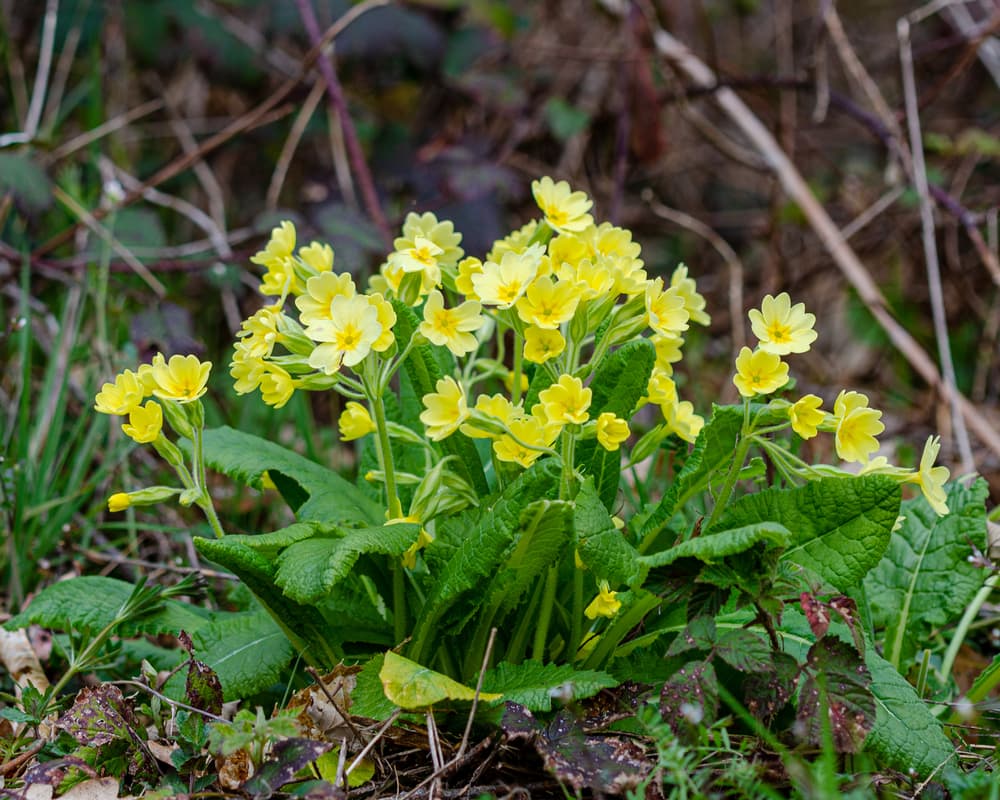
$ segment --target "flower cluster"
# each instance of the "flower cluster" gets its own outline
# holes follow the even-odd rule
[[[786,408],[790,427],[802,439],[811,439],[821,431],[833,432],[836,452],[843,461],[863,464],[861,472],[891,475],[901,482],[918,484],[936,513],[947,514],[944,486],[949,476],[948,468],[933,466],[940,448],[939,439],[932,437],[927,440],[919,469],[915,471],[890,466],[884,456],[872,458],[880,446],[877,438],[884,430],[881,411],[870,407],[868,397],[858,391],[842,390],[835,401],[832,414],[823,410],[821,397],[808,393],[789,405],[781,400],[772,403]],[[783,292],[776,297],[767,294],[759,309],[752,309],[748,314],[753,332],[760,342],[754,351],[744,346],[736,360],[736,372],[732,380],[742,396],[747,399],[776,392],[788,383],[788,365],[781,360],[782,355],[808,352],[817,335],[814,329],[815,315],[806,312],[803,303],[792,305],[789,295]]]

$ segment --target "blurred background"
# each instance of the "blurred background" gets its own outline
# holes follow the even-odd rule
[[[161,507],[147,520],[104,512],[109,492],[154,482],[158,466],[90,408],[100,383],[156,353],[195,353],[214,362],[209,424],[228,424],[291,444],[317,460],[349,471],[353,452],[337,442],[335,398],[298,394],[278,413],[254,396],[236,398],[227,371],[235,330],[262,302],[252,256],[280,219],[294,220],[302,243],[317,239],[334,245],[337,271],[351,270],[362,282],[379,267],[408,211],[430,211],[455,223],[467,253],[482,257],[494,240],[535,216],[530,180],[548,174],[592,195],[597,217],[632,229],[652,277],[686,263],[709,302],[711,328],[692,332],[680,369],[681,394],[706,415],[715,401],[733,401],[732,358],[750,334],[745,312],[766,294],[786,291],[816,314],[820,338],[812,352],[791,361],[799,387],[832,402],[840,388],[862,389],[885,414],[887,455],[912,466],[930,432],[942,433],[942,459],[957,475],[972,465],[1000,492],[997,413],[1000,266],[997,261],[1000,139],[1000,8],[987,1],[920,3],[889,0],[607,0],[362,2],[329,0],[0,0],[0,437],[5,570],[12,604],[64,560],[173,562],[193,556],[177,531],[198,523],[186,511]],[[217,497],[237,530],[258,530],[271,512],[266,501],[220,482]],[[951,354],[956,387],[968,400],[961,426],[917,362],[941,364],[941,342]],[[817,234],[817,217],[781,187],[791,174],[804,180],[835,233]],[[744,132],[758,120],[787,159],[776,176],[774,156]],[[864,282],[872,281],[905,341],[888,334]],[[736,113],[716,102],[732,92],[747,105]],[[939,280],[929,273],[926,235],[935,250]],[[845,273],[843,243],[862,271]],[[909,21],[910,44],[898,37],[898,21]],[[810,456],[832,458],[828,441]]]

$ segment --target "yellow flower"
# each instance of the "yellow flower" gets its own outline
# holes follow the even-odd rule
[[[456,289],[470,300],[478,300],[472,281],[472,276],[483,273],[483,262],[474,257],[468,257],[459,262],[457,269],[458,273],[455,280]]]
[[[383,334],[383,328],[378,319],[378,310],[364,294],[351,297],[339,296],[334,298],[330,305],[332,319],[315,321],[306,328],[305,333],[313,340],[321,343],[309,357],[308,364],[328,375],[336,373],[342,364],[352,368],[369,354],[373,345]]]
[[[788,410],[792,428],[802,439],[810,439],[817,435],[818,426],[822,423],[826,415],[821,409],[822,401],[817,395],[807,394],[794,403]]]
[[[869,403],[868,397],[862,393],[854,391],[842,390],[839,394],[834,405],[834,416],[839,420],[855,409],[868,407]]]
[[[544,408],[547,419],[552,423],[561,425],[568,424],[581,424],[587,421],[588,417],[587,411],[590,405],[592,397],[592,391],[588,388],[584,388],[581,379],[564,374],[559,377],[558,381],[539,393],[539,399]]]
[[[610,412],[605,412],[598,415],[596,430],[597,440],[604,449],[614,452],[618,450],[620,445],[629,438],[630,432],[627,421]]]
[[[693,404],[688,401],[680,401],[676,401],[661,404],[661,411],[668,429],[688,443],[694,443],[705,424],[704,418],[694,412]]]
[[[506,252],[499,263],[488,261],[483,265],[482,274],[472,274],[471,279],[476,294],[484,305],[495,305],[502,309],[508,309],[521,298],[528,286],[536,277],[543,253],[543,248],[539,245],[533,245],[521,253]]]
[[[234,380],[234,388],[238,395],[246,394],[257,389],[260,384],[261,379],[266,370],[266,364],[261,357],[252,355],[244,345],[244,341],[236,342],[233,360],[230,364],[230,374]]]
[[[760,340],[760,349],[778,355],[784,355],[792,353],[803,353],[809,350],[812,342],[817,338],[817,333],[812,329],[816,319],[813,314],[805,312],[805,307],[803,303],[792,305],[789,295],[783,291],[775,298],[768,294],[762,301],[761,310],[753,309],[749,311],[749,317],[754,335]]]
[[[338,420],[338,425],[342,441],[353,441],[375,431],[376,427],[367,408],[355,401],[349,401],[346,405]]]
[[[335,274],[329,271],[307,279],[305,292],[295,298],[295,304],[300,313],[299,318],[302,325],[307,326],[317,321],[324,320],[328,321],[332,319],[331,310],[332,301],[338,297],[353,297],[356,293],[356,288],[352,276],[348,273]]]
[[[130,507],[131,503],[130,497],[127,493],[119,492],[111,495],[108,499],[108,508],[110,512],[120,512],[125,510]]]
[[[525,468],[530,467],[542,454],[543,450],[551,447],[558,435],[558,427],[547,425],[537,416],[512,419],[507,426],[513,435],[505,435],[494,440],[493,449],[498,459],[502,461],[516,463]]]
[[[452,309],[444,309],[444,298],[440,291],[434,289],[429,294],[424,307],[423,320],[418,329],[434,345],[445,346],[456,356],[462,356],[477,349],[479,343],[472,332],[478,330],[486,320],[481,314],[481,304],[476,301],[466,301]]]
[[[288,372],[278,365],[271,363],[265,363],[265,369],[260,378],[260,389],[263,401],[274,408],[281,408],[288,402],[295,390],[297,383]]]
[[[388,349],[395,341],[395,336],[392,329],[398,319],[391,302],[387,301],[380,292],[367,295],[368,303],[377,310],[376,320],[382,329],[382,333],[371,345],[372,350],[381,353]]]
[[[573,192],[566,181],[553,182],[550,177],[546,176],[533,182],[531,187],[533,195],[538,206],[543,213],[546,221],[552,229],[561,232],[581,232],[593,223],[593,218],[588,212],[593,204],[584,192],[580,191]]]
[[[598,584],[599,590],[598,594],[587,607],[584,612],[585,616],[589,619],[594,620],[598,617],[603,617],[612,618],[617,614],[621,606],[621,601],[616,599],[617,592],[610,590],[607,580],[600,580]]]
[[[682,360],[682,354],[683,338],[679,336],[663,336],[655,333],[650,339],[656,351],[655,368],[667,375],[673,375],[673,364]]]
[[[759,349],[752,351],[744,345],[736,360],[736,374],[732,380],[743,397],[751,397],[758,394],[770,394],[783,386],[788,380],[788,367],[776,354]]]
[[[647,401],[659,405],[677,402],[678,397],[675,383],[669,374],[655,367],[647,384]]]
[[[409,247],[401,250],[398,249],[388,257],[388,262],[391,267],[401,270],[405,273],[421,273],[423,278],[421,283],[429,287],[441,285],[441,269],[437,258],[444,253],[443,249],[427,238],[417,234]],[[397,243],[406,240],[396,239]]]
[[[949,468],[942,466],[934,467],[940,448],[940,437],[930,436],[926,441],[917,474],[905,481],[917,484],[921,489],[927,502],[938,515],[942,516],[948,514],[947,496],[944,486],[950,475]]]
[[[208,362],[202,362],[194,355],[181,356],[175,354],[166,362],[154,360],[152,367],[152,377],[155,382],[154,395],[164,399],[171,399],[183,404],[198,400],[206,391],[206,386],[212,364]]]
[[[850,410],[839,419],[835,436],[835,445],[839,458],[849,462],[866,462],[879,446],[876,436],[883,432],[885,426],[880,420],[882,412],[874,409],[859,406]]]
[[[95,397],[94,409],[101,413],[121,416],[128,414],[141,403],[143,399],[148,393],[139,375],[129,370],[125,370],[116,376],[113,383],[104,383],[100,391]]]
[[[554,282],[550,276],[543,276],[536,279],[528,286],[524,295],[516,303],[518,315],[527,323],[545,329],[554,330],[573,317],[582,294],[576,284],[568,282]]]
[[[413,570],[416,565],[416,554],[425,547],[434,541],[434,537],[423,526],[419,530],[417,539],[404,553],[401,558],[401,563],[404,568]],[[397,520],[391,520],[385,524],[392,524],[398,522],[405,522],[419,524],[420,520],[413,516],[409,515]]]
[[[595,253],[588,243],[586,236],[594,229],[590,229],[578,235],[574,234],[563,234],[550,239],[547,248],[551,271],[557,273],[565,264],[572,268],[582,261],[591,259]]]
[[[163,418],[161,405],[150,399],[144,406],[138,405],[129,412],[129,423],[121,425],[124,433],[138,443],[151,443],[158,438],[162,429]]]
[[[426,427],[428,437],[434,441],[439,441],[451,435],[470,415],[463,389],[451,376],[436,381],[436,393],[430,393],[423,396],[424,411],[420,415],[420,419]]]
[[[566,341],[559,330],[548,330],[532,326],[525,329],[525,342],[523,355],[526,360],[534,363],[541,364],[560,355],[565,349]]]
[[[711,321],[709,316],[704,310],[706,303],[705,298],[697,292],[696,282],[688,276],[688,267],[682,264],[675,269],[671,279],[671,287],[677,289],[683,298],[685,307],[689,313],[691,321],[702,325],[708,325]]]
[[[299,257],[307,266],[317,274],[326,273],[332,271],[334,260],[334,252],[332,248],[329,244],[322,244],[313,240],[309,245],[299,249]]]
[[[427,212],[419,215],[414,212],[409,212],[405,220],[402,229],[402,236],[394,241],[394,250],[401,250],[414,247],[418,237],[430,242],[440,251],[435,258],[439,266],[453,267],[462,259],[464,252],[459,245],[462,239],[462,234],[455,232],[453,223],[447,220],[439,221],[433,213]]]
[[[555,272],[561,283],[575,284],[582,300],[587,300],[608,295],[615,285],[615,279],[611,271],[605,267],[603,263],[592,262],[588,257],[575,263],[563,262]]]
[[[678,289],[672,286],[664,291],[662,277],[646,283],[645,292],[645,305],[648,317],[648,324],[657,333],[663,336],[674,337],[688,329],[689,313],[686,308],[684,298]]]
[[[293,223],[286,220],[272,230],[270,239],[265,249],[251,257],[250,262],[266,267],[267,271],[258,290],[263,294],[279,296],[283,299],[289,293],[299,294],[305,289],[300,278],[296,277],[294,253],[296,238],[296,232]]]
[[[265,306],[241,323],[241,329],[237,334],[246,356],[254,358],[267,358],[272,354],[274,346],[281,338],[278,328],[278,323],[281,312],[269,306]]]

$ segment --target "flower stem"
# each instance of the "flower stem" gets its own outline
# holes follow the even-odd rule
[[[540,608],[540,614],[533,642],[532,657],[537,660],[544,663],[545,654],[548,635],[548,631],[552,616],[556,592],[558,575],[558,564],[550,567],[547,575]]]
[[[749,400],[744,399],[744,422],[738,440],[731,465],[722,488],[717,498],[711,514],[703,527],[706,531],[716,522],[727,505],[747,456],[752,440],[749,419]]]
[[[203,441],[203,425],[194,425],[193,429],[194,455],[194,479],[196,487],[201,491],[197,504],[203,511],[209,524],[217,538],[224,538],[225,534],[214,507],[212,499],[207,487],[207,473],[204,462]],[[177,471],[183,482],[184,477],[179,470],[183,469],[186,473],[186,469],[182,463]]]
[[[376,426],[376,437],[378,459],[381,470],[384,474],[388,513],[390,519],[397,519],[404,516],[397,491],[394,464],[390,443],[383,399],[381,393],[371,392],[368,398]]]

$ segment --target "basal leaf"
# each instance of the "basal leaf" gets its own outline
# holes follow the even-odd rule
[[[267,471],[299,519],[334,523],[372,525],[382,522],[383,512],[380,506],[362,494],[357,488],[333,471],[270,441],[225,426],[205,431],[204,446],[206,461],[210,467],[251,486],[260,486],[262,474]]]
[[[283,549],[277,559],[276,583],[291,600],[307,605],[312,604],[328,594],[335,585],[349,575],[358,558],[366,552],[399,557],[418,539],[420,525],[406,523],[358,529],[326,529],[326,535],[300,540]]]
[[[396,709],[394,705],[385,695],[380,677],[380,673],[383,667],[385,654],[379,653],[364,664],[361,670],[357,675],[355,687],[351,694],[350,710],[352,715],[362,717],[379,720],[388,719]]]
[[[256,551],[232,535],[223,539],[194,538],[194,544],[199,554],[236,574],[269,612],[308,663],[318,668],[329,669],[338,664],[342,656],[329,640],[327,629],[322,619],[313,608],[299,604],[286,597],[275,584],[276,567],[272,559]]]
[[[904,520],[900,529],[893,533],[884,557],[865,579],[865,588],[875,628],[885,628],[885,654],[889,661],[897,666],[913,653],[927,626],[943,626],[960,616],[981,586],[986,576],[984,569],[968,561],[972,545],[983,551],[986,547],[986,517],[985,500],[988,494],[987,482],[980,478],[970,488],[956,482],[949,485],[947,499],[951,513],[940,518],[921,496],[904,503],[900,512]]]
[[[96,633],[114,621],[119,615],[135,588],[131,583],[103,576],[82,576],[58,582],[48,587],[35,596],[28,608],[8,621],[4,626],[9,631],[35,624],[59,630],[78,630]],[[190,631],[196,630],[209,621],[206,614],[192,606],[173,600],[167,600],[155,611],[138,619],[130,620],[122,626],[123,632],[176,633],[183,629]]]
[[[446,700],[472,701],[476,695],[475,690],[457,682],[447,676],[424,667],[389,650],[385,655],[383,665],[379,673],[386,697],[398,707],[410,710],[425,708]],[[479,696],[481,700],[490,701],[498,700],[503,696],[495,693],[480,692]]]
[[[648,568],[666,566],[681,558],[694,558],[709,563],[744,552],[762,542],[771,547],[785,547],[792,538],[790,531],[781,524],[771,521],[765,521],[727,529],[717,526],[714,532],[705,533],[662,552],[640,557],[641,562]]]
[[[479,521],[436,579],[420,612],[418,627],[414,637],[414,649],[410,654],[416,660],[426,660],[437,637],[442,633],[438,628],[438,622],[446,611],[462,597],[476,594],[486,578],[494,574],[503,563],[506,552],[513,542],[522,511],[532,502],[553,492],[558,482],[558,471],[550,464],[541,461],[512,482],[494,502],[479,509]],[[472,600],[479,605],[486,599],[479,592]]]
[[[876,565],[884,552],[899,508],[900,490],[895,481],[884,476],[867,475],[827,478],[811,481],[804,486],[790,489],[769,489],[740,498],[728,508],[719,522],[700,538],[711,538],[714,530],[772,522],[792,532],[782,559],[805,566],[842,591],[857,585],[869,570]]]
[[[294,654],[293,647],[279,626],[266,612],[250,612],[248,613],[228,614],[201,628],[192,635],[195,656],[216,673],[223,688],[224,698],[230,700],[246,697],[269,687],[278,681]]]
[[[445,454],[456,456],[455,471],[482,495],[488,494],[489,488],[478,452],[472,439],[457,431],[439,443]],[[413,348],[402,366],[420,397],[436,391],[436,382],[443,377],[443,371],[435,356],[435,352],[444,350],[430,345],[421,345]],[[407,342],[415,335],[420,321],[408,306],[397,300],[393,302],[397,317],[394,332],[398,341]]]
[[[484,674],[483,681],[483,690],[498,693],[506,700],[517,703],[533,711],[551,711],[553,695],[557,694],[562,699],[578,700],[592,696],[603,689],[618,686],[618,681],[610,675],[600,671],[576,669],[570,665],[544,664],[534,660],[528,660],[516,665],[501,663]]]
[[[798,704],[797,720],[805,739],[815,746],[822,746],[825,728],[829,730],[836,753],[855,753],[859,751],[875,721],[875,702],[871,692],[871,675],[855,648],[835,637],[823,637],[810,648]]]
[[[589,386],[592,392],[592,399],[589,411],[591,419],[596,419],[601,413],[608,412],[628,421],[641,396],[645,394],[656,356],[654,346],[644,338],[626,343],[603,359]],[[584,473],[593,477],[595,486],[605,507],[611,510],[614,506],[620,480],[621,450],[610,452],[602,447],[594,440],[587,440],[580,443],[577,454],[577,463],[583,465]]]
[[[919,777],[925,777],[956,757],[955,748],[944,733],[940,721],[932,715],[926,703],[918,697],[914,688],[886,659],[882,658],[873,646],[866,648],[866,662],[872,677],[872,691],[875,697],[876,717],[874,728],[865,741],[864,749],[872,754],[884,765],[903,772],[913,769]]]
[[[632,586],[640,584],[644,578],[647,570],[635,549],[614,525],[607,509],[598,495],[592,480],[588,478],[583,484],[575,500],[574,524],[577,536],[577,547],[580,558],[598,579],[605,579],[613,586]]]

